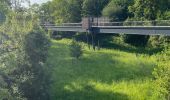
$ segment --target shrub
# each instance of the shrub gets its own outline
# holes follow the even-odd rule
[[[83,52],[82,53],[82,48],[81,44],[74,40],[73,40],[70,45],[70,53],[71,57],[76,57],[74,58],[79,59],[80,55],[81,56]]]
[[[27,100],[49,100],[49,95],[48,90],[51,82],[50,77],[50,69],[44,64],[46,61],[48,54],[48,49],[50,45],[49,39],[47,38],[44,32],[39,29],[35,29],[37,30],[34,30],[27,35],[25,41],[25,52],[26,56],[25,60],[27,60],[29,64],[27,65],[21,65],[23,68],[22,72],[20,74],[19,72],[20,76],[26,76],[26,80],[22,82],[19,86],[19,90],[23,97],[27,98]],[[25,74],[28,73],[30,74]]]
[[[135,46],[141,46],[145,47],[147,45],[149,38],[149,36],[145,35],[124,35],[124,42],[127,43],[128,43]]]
[[[170,100],[168,99],[170,95],[170,49],[166,49],[161,55],[158,59],[158,65],[155,69],[153,73],[154,77],[155,75],[156,80],[156,84],[158,88],[159,93],[159,97],[161,97],[165,99]]]

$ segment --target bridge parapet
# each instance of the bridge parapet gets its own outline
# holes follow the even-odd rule
[[[92,26],[96,26],[94,27],[99,26],[170,26],[170,20],[157,20],[155,21],[131,21],[117,22],[104,22],[92,23]]]
[[[170,26],[170,20],[162,20],[146,21],[132,21],[116,22],[110,22],[110,20],[106,18],[101,18],[85,17],[87,18],[83,18],[81,23],[64,23],[56,25],[54,24],[50,24],[49,22],[45,22],[44,25],[45,26],[50,26],[65,27],[82,27],[82,29],[87,30],[91,30],[93,26],[94,27],[98,27],[103,26],[104,28],[104,26],[108,27],[111,26],[109,27],[118,26],[130,26],[128,27],[133,26]]]

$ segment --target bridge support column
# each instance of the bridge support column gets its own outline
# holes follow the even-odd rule
[[[95,35],[97,34],[93,32],[91,33],[92,41],[92,45],[94,52],[97,48],[97,50],[100,50],[100,43],[99,36]]]
[[[95,35],[92,31],[91,33],[92,43],[92,47],[95,52],[96,47],[95,49]]]
[[[48,35],[51,39],[54,31],[51,30],[47,30]]]
[[[90,48],[89,39],[88,32],[86,32],[86,40],[89,50]]]
[[[99,40],[97,41],[98,43],[97,49],[100,50],[100,41],[98,37],[97,39]]]

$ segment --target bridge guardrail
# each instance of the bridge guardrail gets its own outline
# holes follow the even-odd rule
[[[97,27],[101,26],[105,27],[104,26],[108,27],[111,26],[109,27],[116,26],[170,26],[170,20],[157,20],[155,21],[132,21],[118,22],[101,22],[95,23],[97,22],[90,23],[92,24],[91,27]],[[41,24],[41,26],[52,27],[83,27],[82,25],[84,24],[80,23],[64,23],[56,25],[55,24],[51,24],[47,22],[43,24]]]
[[[72,25],[72,27],[76,26],[80,26],[81,28],[82,24],[83,23],[67,23],[57,24],[56,26],[56,24],[44,23],[39,24],[42,26],[47,26],[51,27],[49,26],[53,27],[57,26],[55,27],[60,26],[64,26],[62,27],[67,26],[65,27],[70,26],[71,27]]]
[[[93,23],[92,27],[93,26],[170,26],[170,20],[157,20],[155,21],[132,21],[118,22],[103,22]]]

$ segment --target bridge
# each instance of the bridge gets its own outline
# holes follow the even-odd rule
[[[56,25],[55,24],[51,24],[47,22],[41,24],[46,30],[57,31],[63,31],[68,32],[66,31],[77,32],[88,32],[96,34],[119,34],[117,33],[130,34],[147,35],[163,35],[170,36],[170,20],[166,20],[152,21],[134,21],[116,22],[112,22],[106,21],[108,22],[100,21],[94,21],[94,19],[92,18],[84,18],[83,17],[82,22],[78,23],[64,23]]]
[[[78,23],[64,23],[56,25],[57,24],[52,24],[48,22],[42,23],[41,26],[45,28],[47,30],[55,31],[68,32],[87,32],[91,34],[92,45],[94,50],[96,45],[94,41],[98,40],[97,41],[97,45],[99,49],[100,46],[100,42],[99,39],[95,38],[97,36],[95,35],[104,34],[118,34],[120,33],[125,34],[129,34],[146,35],[161,35],[170,36],[170,20],[166,20],[142,21],[134,21],[116,22],[111,22],[107,20],[107,21],[96,18],[97,19],[91,18],[84,18],[83,17],[82,22]],[[89,44],[89,40],[87,34],[86,36],[87,40],[87,44]],[[90,49],[90,46],[89,47]]]

